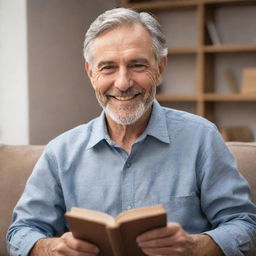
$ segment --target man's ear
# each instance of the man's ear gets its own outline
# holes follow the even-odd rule
[[[168,60],[167,56],[164,56],[161,60],[158,65],[158,69],[159,73],[158,78],[158,83],[157,87],[158,86],[162,83],[163,77],[163,73],[167,65],[168,61]]]
[[[89,64],[86,60],[84,64],[85,70],[90,80],[92,80],[92,68],[90,64]]]
[[[164,56],[161,60],[159,64],[159,73],[162,75],[167,65],[168,61],[168,60],[167,56]]]
[[[84,66],[87,74],[90,80],[91,84],[93,87],[94,88],[95,88],[94,83],[93,72],[92,65],[91,65],[87,62],[85,60]]]

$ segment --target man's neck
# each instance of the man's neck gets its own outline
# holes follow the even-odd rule
[[[127,152],[130,153],[131,151],[132,146],[138,137],[143,133],[147,126],[149,121],[152,110],[151,106],[144,114],[140,119],[133,124],[129,125],[123,125],[119,124],[114,121],[107,115],[106,116],[109,135],[113,141],[114,141]]]

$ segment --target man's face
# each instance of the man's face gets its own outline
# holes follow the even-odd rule
[[[156,87],[161,81],[161,74],[166,63],[166,59],[159,64],[156,60],[153,50],[152,40],[150,35],[146,29],[141,25],[126,25],[118,27],[97,37],[91,48],[93,58],[91,64],[86,63],[86,69],[96,93],[97,99],[106,112],[107,117],[120,124],[127,125],[134,123],[142,117],[150,107],[155,96]]]

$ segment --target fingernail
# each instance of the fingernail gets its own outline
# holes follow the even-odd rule
[[[137,243],[139,243],[141,239],[139,238],[141,237],[137,237],[136,240]]]

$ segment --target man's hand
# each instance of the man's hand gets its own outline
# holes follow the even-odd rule
[[[138,235],[137,241],[139,246],[146,255],[151,256],[199,256],[203,255],[212,256],[219,256],[224,255],[220,249],[214,241],[207,235],[197,235],[189,234],[177,223],[168,223],[167,227],[161,228],[146,232],[139,236]]]
[[[63,234],[61,237],[57,238],[47,238],[38,240],[35,245],[32,249],[29,255],[32,256],[66,256],[70,255],[75,256],[93,256],[98,255],[99,251],[99,249],[94,245],[88,242],[80,240],[74,238],[71,232],[70,232]]]

